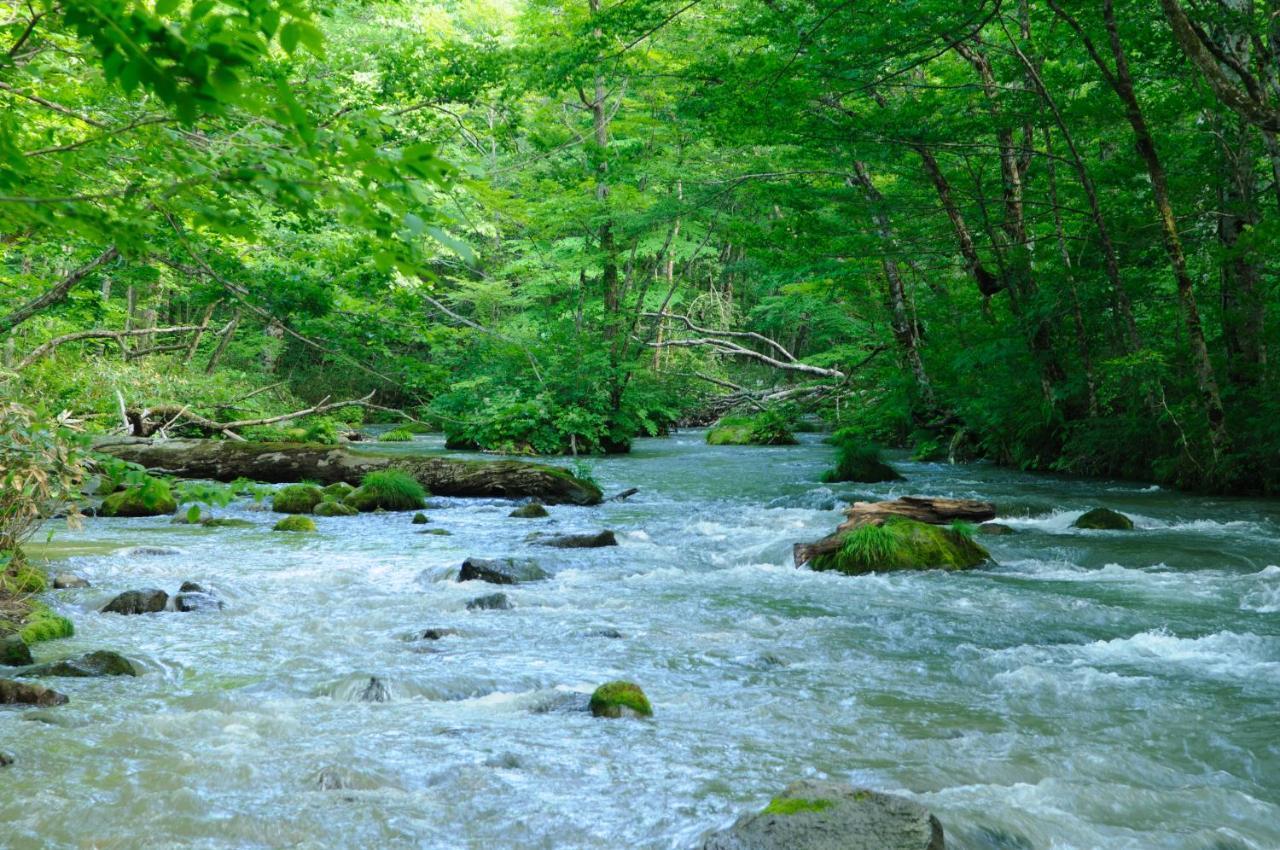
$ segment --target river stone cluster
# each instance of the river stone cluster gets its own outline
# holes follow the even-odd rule
[[[744,815],[728,828],[707,838],[700,850],[945,850],[943,830],[937,819],[921,806],[907,799],[840,783],[805,780],[791,785],[760,812]]]

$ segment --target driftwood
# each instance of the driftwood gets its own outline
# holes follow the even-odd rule
[[[158,441],[129,437],[109,437],[94,442],[96,450],[145,467],[181,477],[209,479],[227,482],[244,479],[273,483],[312,481],[323,484],[343,482],[357,486],[365,473],[396,468],[411,475],[432,493],[440,496],[533,498],[548,504],[595,505],[602,500],[600,489],[556,466],[516,461],[477,461],[425,455],[414,456],[361,453],[345,447],[297,443],[257,443],[208,440],[176,440]]]
[[[975,500],[962,500],[920,497],[903,497],[895,500],[882,502],[856,502],[846,510],[847,519],[831,535],[812,543],[797,543],[793,548],[793,555],[797,568],[820,555],[829,554],[839,549],[847,532],[866,525],[881,525],[890,517],[902,517],[930,524],[941,525],[957,521],[979,523],[994,519],[996,515],[994,503]]]

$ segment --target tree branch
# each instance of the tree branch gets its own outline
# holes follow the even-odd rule
[[[45,308],[64,300],[72,288],[98,268],[119,256],[117,249],[112,245],[91,261],[73,271],[44,293],[6,316],[0,318],[0,333],[9,331]]]

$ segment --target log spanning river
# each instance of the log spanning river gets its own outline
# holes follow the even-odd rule
[[[633,455],[591,462],[605,494],[638,486],[632,499],[591,508],[552,506],[550,520],[508,519],[512,502],[437,498],[424,527],[397,513],[319,519],[316,535],[271,532],[276,517],[240,502],[216,513],[253,521],[253,528],[204,529],[158,519],[90,519],[78,533],[54,526],[50,570],[80,572],[93,587],[49,593],[48,602],[78,624],[74,639],[35,645],[37,661],[114,648],[142,667],[141,677],[45,680],[72,699],[60,708],[0,711],[0,748],[17,759],[0,773],[0,848],[686,848],[800,778],[824,776],[907,795],[929,807],[945,825],[948,847],[964,850],[1275,850],[1280,847],[1280,505],[1182,495],[1142,485],[1029,476],[985,465],[897,464],[909,481],[885,485],[817,484],[833,452],[810,436],[797,448],[710,448],[693,432],[639,442]],[[846,500],[907,494],[992,499],[1015,535],[983,538],[999,565],[962,574],[926,573],[846,577],[793,569],[790,546],[831,532]],[[224,611],[121,616],[96,612],[116,593],[135,588],[175,589],[189,579],[213,588],[227,604]],[[595,685],[620,677],[642,684],[654,706],[654,720],[597,720],[578,709]],[[553,578],[506,588],[454,580],[466,556],[535,556]],[[614,528],[621,545],[607,549],[551,550],[526,541],[531,531],[588,532]],[[1128,532],[1075,531],[1071,520],[1097,504],[1127,512],[1138,527]],[[467,600],[503,589],[513,610],[467,611]],[[460,632],[436,641],[408,640],[428,627]],[[371,677],[380,680],[385,701],[367,702]],[[412,449],[439,448],[436,438],[419,438]]]

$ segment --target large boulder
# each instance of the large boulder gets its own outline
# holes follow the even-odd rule
[[[591,696],[588,707],[593,716],[608,718],[639,717],[651,717],[653,713],[649,700],[641,688],[634,683],[623,681],[614,681],[599,686]]]
[[[702,850],[945,850],[942,825],[927,809],[907,799],[840,783],[805,780],[791,785],[760,812],[743,816],[728,828],[709,837],[702,845]]]
[[[131,590],[120,594],[101,609],[103,613],[114,613],[124,615],[132,615],[161,612],[166,608],[169,596],[165,591],[157,589],[145,589],[143,590]]]
[[[498,584],[513,584],[536,581],[548,578],[548,574],[533,560],[468,558],[461,566],[458,578],[459,582],[475,580]]]
[[[1073,524],[1075,528],[1097,530],[1132,530],[1135,526],[1130,518],[1118,512],[1105,508],[1096,508],[1081,515]]]
[[[137,668],[128,659],[116,652],[107,650],[99,650],[74,658],[37,665],[21,672],[23,677],[77,677],[138,676]]]
[[[7,666],[26,666],[35,662],[27,644],[20,635],[15,634],[0,638],[0,665]]]
[[[0,705],[23,704],[27,705],[48,706],[62,705],[68,702],[68,698],[64,695],[41,685],[0,678]]]
[[[535,542],[541,545],[558,548],[598,548],[618,545],[615,533],[610,530],[604,530],[594,534],[576,534],[534,538]]]
[[[99,515],[106,517],[150,517],[172,514],[177,508],[177,503],[172,495],[168,484],[158,479],[149,479],[146,484],[117,492],[106,497],[99,510]]]

